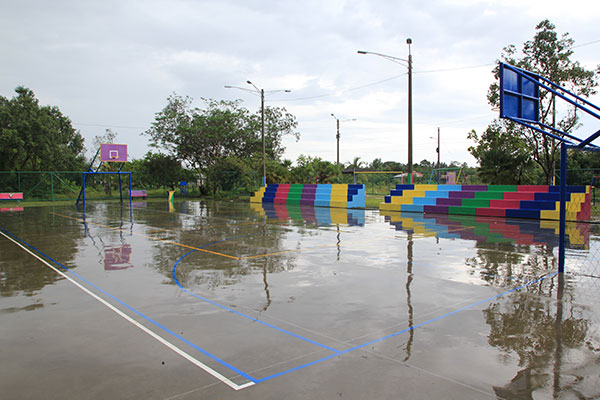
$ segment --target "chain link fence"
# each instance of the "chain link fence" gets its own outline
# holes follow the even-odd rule
[[[82,171],[0,171],[0,192],[23,193],[24,201],[45,201],[76,200],[82,187]],[[177,190],[177,197],[198,197],[204,195],[213,195],[219,197],[249,196],[260,187],[260,179],[256,173],[246,174],[235,171],[220,171],[215,176],[193,179],[186,181],[179,182],[174,186],[167,183],[149,185],[140,174],[132,173],[132,183],[133,189],[147,191],[149,197],[167,197],[167,190]],[[119,199],[119,175],[90,175],[86,180],[86,198],[92,200],[100,200]],[[127,190],[128,182],[123,181],[123,191]]]

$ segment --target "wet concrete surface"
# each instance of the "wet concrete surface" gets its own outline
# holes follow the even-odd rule
[[[0,386],[1,398],[154,399],[477,399],[600,398],[600,249],[597,225],[571,224],[568,228],[567,273],[562,277],[556,274],[558,227],[549,222],[430,216],[370,211],[240,203],[181,201],[171,211],[166,203],[139,202],[132,210],[113,204],[89,203],[85,213],[73,207],[38,207],[0,214]],[[236,391],[151,336],[18,246],[16,241],[133,320],[238,385],[255,384]]]

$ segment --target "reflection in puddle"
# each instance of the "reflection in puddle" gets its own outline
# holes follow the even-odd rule
[[[397,230],[401,230],[421,236],[434,236],[440,238],[451,238],[473,240],[480,242],[495,243],[512,243],[520,245],[546,245],[550,247],[558,247],[559,231],[559,221],[534,220],[499,219],[487,217],[423,214],[388,212],[382,211],[381,215],[385,216],[385,220]],[[590,224],[581,223],[567,223],[566,235],[569,248],[582,249],[589,249]]]
[[[106,271],[127,269],[133,267],[130,263],[132,249],[130,244],[124,244],[120,246],[104,246],[104,268]]]
[[[365,222],[365,210],[359,209],[330,208],[328,207],[316,207],[304,205],[293,205],[269,203],[250,203],[251,208],[267,218],[282,221],[293,221],[326,226],[341,224],[352,226],[364,226]]]
[[[370,350],[400,362],[407,361],[442,376],[482,388],[493,397],[518,399],[545,398],[599,398],[600,348],[599,278],[590,254],[600,254],[598,234],[582,224],[569,224],[569,273],[516,289],[521,285],[554,270],[558,226],[552,222],[390,213],[383,224],[378,215],[365,225],[365,211],[300,206],[188,202],[176,204],[177,212],[169,213],[163,203],[135,209],[135,229],[121,208],[88,204],[88,225],[80,222],[81,215],[66,207],[51,215],[48,208],[26,209],[23,215],[4,213],[2,225],[117,297],[138,302],[155,314],[197,323],[198,332],[205,324],[204,315],[214,315],[211,307],[186,298],[173,289],[173,272],[186,290],[249,315],[293,322],[297,326],[357,345],[402,329],[404,333]],[[41,290],[58,282],[57,275],[6,241],[0,241],[0,314],[7,322],[14,314],[52,315],[48,294],[71,296],[72,290]],[[467,312],[455,312],[464,302],[468,304],[486,298]],[[447,316],[422,330],[422,323],[449,312]],[[189,253],[190,247],[211,249],[216,253]],[[104,273],[133,266],[128,273]],[[388,223],[407,234],[393,234]],[[444,371],[443,356],[453,365]],[[64,302],[77,307],[77,296],[72,299]],[[222,254],[235,255],[235,260],[217,255]],[[174,262],[182,260],[175,271]]]
[[[506,385],[493,387],[495,394],[502,398],[513,399],[553,398],[598,398],[597,384],[594,377],[599,376],[600,368],[597,359],[600,347],[595,350],[597,356],[593,356],[593,346],[599,346],[598,327],[597,312],[578,306],[570,300],[577,296],[578,287],[569,285],[564,276],[559,274],[554,277],[546,295],[555,297],[555,301],[548,297],[532,296],[525,292],[518,292],[500,301],[493,302],[483,312],[485,320],[491,329],[487,341],[502,352],[507,361],[515,358],[520,369]]]

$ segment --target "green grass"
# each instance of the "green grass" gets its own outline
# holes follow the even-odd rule
[[[380,203],[384,202],[384,199],[385,195],[381,195],[367,194],[366,197],[366,208],[369,209],[379,209],[379,207]]]

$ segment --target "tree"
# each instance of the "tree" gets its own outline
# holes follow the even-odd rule
[[[598,186],[599,181],[596,177],[600,176],[600,155],[596,152],[569,150],[567,166],[568,172],[568,183],[574,185],[590,185],[594,178],[594,186]]]
[[[168,98],[168,105],[156,115],[155,121],[147,132],[153,141],[152,146],[162,148],[192,167],[205,172],[218,161],[231,155],[241,155],[255,150],[257,140],[249,123],[249,114],[247,110],[240,108],[238,102],[204,100],[207,105],[206,109],[191,108],[191,99],[173,95]]]
[[[297,166],[292,171],[293,180],[297,183],[324,183],[329,182],[332,177],[337,177],[341,172],[339,167],[335,164],[317,157],[313,157],[302,155],[300,155],[297,160]]]
[[[207,171],[207,179],[209,188],[215,196],[220,189],[227,192],[232,192],[248,194],[253,193],[255,186],[253,171],[245,160],[232,156],[220,160]]]
[[[362,168],[364,163],[360,159],[360,157],[354,157],[353,161],[347,164],[346,168],[349,169],[358,169]]]
[[[130,163],[136,183],[149,187],[157,187],[166,186],[172,189],[177,186],[179,181],[188,179],[188,171],[182,168],[181,163],[174,156],[158,153],[148,152],[142,160],[136,160]]]
[[[417,166],[424,170],[430,170],[434,168],[435,168],[436,164],[425,159],[423,159]]]
[[[370,168],[374,170],[383,170],[384,166],[384,164],[381,158],[375,158],[371,163],[369,167]]]
[[[476,141],[479,145],[469,147],[469,151],[478,161],[480,166],[479,173],[480,178],[485,182],[491,184],[517,184],[532,183],[532,172],[534,165],[533,159],[530,151],[520,137],[514,135],[510,129],[505,129],[506,125],[496,119],[479,138],[474,130],[469,133],[468,138]]]
[[[402,171],[406,170],[406,165],[398,162],[392,161],[387,161],[383,163],[384,169],[383,167],[384,170],[393,171]]]
[[[577,61],[571,60],[574,42],[566,32],[560,39],[555,31],[555,26],[547,20],[543,20],[536,27],[536,33],[533,40],[525,42],[522,51],[519,55],[516,48],[513,44],[503,49],[502,58],[504,62],[539,74],[580,96],[587,97],[596,93],[596,74],[600,74],[600,65],[596,72],[584,69]],[[558,147],[559,143],[547,136],[530,129],[503,121],[499,126],[507,133],[519,137],[525,144],[532,154],[533,159],[543,171],[546,183],[550,185],[554,172],[554,167],[559,156]],[[574,107],[570,106],[557,109],[554,97],[548,91],[541,91],[540,96],[540,122],[557,128],[569,134],[578,127],[579,119]],[[489,88],[488,101],[496,109],[499,105],[499,90],[498,82],[494,82]],[[493,72],[497,81],[500,68],[496,67]]]
[[[240,106],[240,101],[222,101],[203,99],[206,109],[192,108],[192,99],[188,97],[181,97],[174,94],[169,97],[167,106],[157,114],[151,128],[144,133],[150,136],[154,147],[158,147],[205,174],[214,166],[231,156],[240,159],[248,159],[262,152],[260,115],[252,114],[246,109]],[[282,108],[269,108],[265,108],[265,139],[266,155],[272,159],[279,159],[284,149],[281,144],[282,136],[288,134],[299,136],[293,131],[297,125],[295,117]]]
[[[297,126],[297,122],[294,116],[288,112],[284,107],[267,107],[265,109],[265,144],[267,156],[274,160],[279,160],[283,154],[285,149],[282,145],[282,137],[288,135],[293,136],[298,141],[300,137],[299,133],[294,131]],[[261,115],[259,110],[254,116],[255,131],[259,131]]]
[[[285,159],[280,162],[273,160],[267,160],[267,177],[268,181],[272,182],[285,183],[290,183],[291,179],[292,161]],[[260,164],[262,163],[262,159],[257,159],[253,164],[253,171],[260,171],[261,169]]]
[[[73,128],[70,119],[62,114],[57,106],[40,106],[32,90],[20,86],[15,89],[17,96],[10,99],[0,96],[0,170],[7,170],[20,171],[27,170],[40,171],[63,170],[82,170],[84,163],[84,140],[80,133]]]

